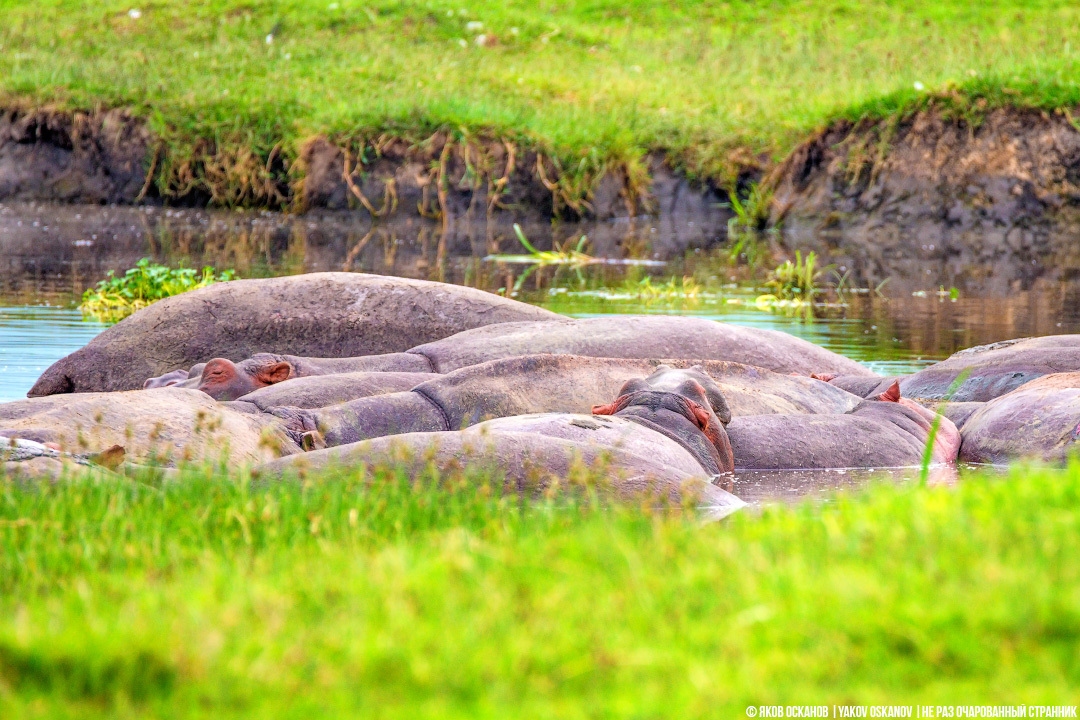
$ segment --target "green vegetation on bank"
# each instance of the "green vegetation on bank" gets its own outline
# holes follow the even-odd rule
[[[397,135],[419,141],[441,129],[461,139],[495,137],[539,148],[559,159],[566,174],[592,178],[613,163],[640,172],[643,152],[659,149],[689,171],[724,179],[733,166],[752,164],[761,152],[777,157],[831,118],[892,114],[936,96],[966,112],[1001,105],[1071,107],[1080,102],[1080,43],[1075,36],[1080,7],[1064,0],[930,3],[876,0],[671,3],[617,0],[500,3],[381,0],[204,0],[178,3],[56,0],[29,2],[0,1],[0,99],[5,105],[54,103],[62,107],[127,106],[146,116],[171,149],[160,162],[195,165],[158,169],[177,182],[195,173],[207,140],[239,166],[259,168],[274,156],[295,159],[304,139],[321,134],[355,142]]]
[[[999,704],[1080,702],[1080,463],[1063,470],[1015,470],[1006,477],[970,477],[955,487],[879,485],[826,502],[745,510],[719,523],[581,503],[528,502],[490,492],[481,479],[445,478],[442,488],[386,471],[310,478],[304,485],[249,486],[243,479],[196,472],[175,483],[110,479],[31,484],[0,480],[0,717],[196,717],[743,717],[747,705],[856,703]]]
[[[105,322],[116,322],[158,300],[209,285],[216,282],[235,279],[235,273],[229,269],[216,274],[212,268],[204,267],[201,273],[192,268],[175,268],[151,263],[149,258],[143,258],[118,278],[113,271],[109,271],[108,276],[84,292],[80,308],[84,314]]]

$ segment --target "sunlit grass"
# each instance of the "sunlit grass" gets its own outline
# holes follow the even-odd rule
[[[182,482],[76,481],[33,486],[0,481],[0,713],[5,717],[251,716],[542,717],[561,716],[736,717],[749,705],[800,703],[1077,703],[1080,684],[1080,509],[1080,465],[1059,471],[1017,470],[1005,478],[970,478],[954,488],[878,486],[828,502],[741,512],[718,524],[701,524],[696,518],[582,504],[529,503],[484,491],[483,477],[441,488],[389,472],[314,477],[304,483],[251,487],[239,477],[187,476]]]
[[[300,143],[313,134],[362,138],[388,133],[420,139],[440,128],[465,137],[487,134],[519,140],[553,152],[571,173],[579,162],[595,167],[637,159],[656,148],[691,170],[715,175],[762,152],[776,156],[832,117],[889,113],[940,93],[965,112],[1007,103],[1053,108],[1080,102],[1078,43],[1073,30],[1080,21],[1080,7],[1065,1],[976,3],[950,2],[637,2],[494,3],[380,0],[274,0],[262,3],[210,0],[176,3],[51,1],[0,5],[0,95],[76,107],[128,105],[150,118],[156,130],[180,151],[200,137],[250,149],[265,158],[279,142],[286,157],[295,157]]]

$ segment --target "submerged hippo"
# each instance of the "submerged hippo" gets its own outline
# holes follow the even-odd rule
[[[863,375],[855,376],[824,371],[815,376],[863,397],[871,397],[883,391],[895,381],[899,380],[901,392],[906,397],[928,400],[949,399],[953,402],[985,402],[1001,396],[1037,378],[1054,373],[1080,371],[1080,335],[1056,335],[1051,336],[1010,340],[966,349],[907,377],[874,378]],[[964,379],[957,383],[961,373],[966,373]]]
[[[442,470],[465,461],[472,467],[489,467],[505,479],[506,490],[537,493],[556,487],[567,487],[576,466],[602,464],[608,482],[597,489],[621,499],[635,499],[644,494],[658,497],[664,502],[681,505],[693,502],[721,515],[744,504],[709,481],[709,477],[732,470],[732,457],[722,422],[712,403],[724,403],[721,391],[707,377],[696,371],[663,369],[644,379],[627,383],[613,403],[595,408],[597,415],[552,413],[508,417],[484,422],[463,431],[411,433],[341,446],[263,465],[258,475],[273,476],[336,464],[381,463],[405,460],[421,468],[431,461]]]
[[[969,462],[1002,463],[1016,459],[1033,459],[1058,463],[1080,449],[1080,371],[1045,375],[1025,383],[1015,390],[982,404],[964,417],[960,426],[962,441],[959,458]]]
[[[192,368],[189,372],[177,371],[145,381],[144,388],[172,385],[199,390],[218,400],[234,400],[257,390],[286,381],[352,374],[359,370],[370,375],[383,374],[389,376],[425,376],[430,378],[432,374],[426,361],[417,355],[415,370],[401,371],[401,363],[388,361],[381,366],[367,357],[351,358],[309,358],[268,353],[260,353],[236,363],[224,358],[216,358]],[[313,389],[319,385],[316,381],[307,385]]]
[[[783,332],[731,325],[692,317],[641,316],[611,316],[585,319],[508,323],[468,331],[403,352],[338,359],[262,355],[237,363],[213,360],[202,369],[203,378],[184,382],[186,386],[201,387],[218,397],[237,397],[240,390],[265,386],[271,379],[342,372],[387,371],[445,373],[497,359],[536,354],[561,354],[594,357],[641,359],[685,357],[736,362],[779,372],[809,375],[809,367],[830,368],[837,373],[875,377],[872,372],[853,361]],[[292,363],[291,372],[275,363]],[[211,368],[216,377],[210,378],[207,368]]]
[[[305,428],[301,417],[289,409],[280,409],[275,414],[252,412],[252,406],[217,403],[202,392],[168,387],[146,391],[107,393],[90,393],[26,399],[0,404],[0,436],[34,441],[73,454],[97,453],[122,445],[128,459],[136,463],[154,460],[172,464],[181,460],[226,460],[234,464],[255,464],[301,450]]]
[[[726,399],[717,398],[713,406],[725,423],[734,414],[791,413],[846,413],[862,400],[833,386],[805,378],[783,375],[752,366],[716,361],[678,360],[637,360],[555,355],[533,355],[502,359],[467,367],[445,375],[430,375],[404,392],[369,393],[369,385],[381,375],[420,377],[426,376],[400,373],[355,373],[357,400],[311,411],[309,424],[320,428],[328,445],[338,445],[376,437],[410,432],[459,430],[489,419],[542,412],[587,413],[600,399],[610,397],[630,378],[638,378],[673,367],[701,374],[701,382],[718,386]],[[311,395],[307,383],[317,387],[319,383],[343,384],[344,374],[289,381],[251,393],[239,399],[270,411],[273,402],[299,406]],[[294,392],[290,385],[303,382]]]
[[[49,367],[28,394],[32,397],[63,393],[141,389],[147,379],[217,357],[240,361],[258,352],[293,353],[303,356],[344,357],[396,352],[487,324],[527,320],[536,322],[562,318],[555,313],[479,290],[447,284],[355,273],[313,273],[289,277],[223,282],[158,301],[101,333],[86,346]]]
[[[0,478],[9,477],[24,479],[58,479],[81,470],[91,469],[110,470],[119,466],[125,459],[125,451],[122,446],[116,445],[97,453],[68,453],[61,451],[55,443],[46,444],[31,440],[0,435]]]
[[[895,383],[877,398],[863,401],[850,411],[842,414],[800,415],[760,415],[734,418],[727,428],[737,469],[799,469],[896,467],[919,466],[923,461],[932,426],[938,424],[930,456],[931,463],[948,463],[956,460],[960,444],[959,432],[950,420],[900,396],[899,385]]]

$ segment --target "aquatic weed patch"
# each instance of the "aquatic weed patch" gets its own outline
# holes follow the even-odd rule
[[[631,715],[697,717],[743,714],[746,705],[850,702],[891,703],[1075,703],[1080,671],[1074,650],[1080,635],[1080,559],[1074,537],[1080,530],[1080,464],[1060,470],[1018,469],[1004,479],[971,478],[954,488],[881,485],[825,503],[758,509],[704,526],[694,518],[585,504],[532,503],[494,493],[482,477],[442,486],[384,471],[309,477],[306,482],[252,486],[241,476],[190,473],[181,482],[68,480],[51,486],[0,482],[0,710],[19,717],[50,714],[195,716],[211,708],[241,716],[337,714],[344,710],[410,717]],[[90,694],[60,690],[63,677],[97,677],[108,669],[114,682],[78,681]],[[140,657],[154,658],[139,674],[132,671]]]
[[[80,307],[84,314],[105,322],[116,322],[158,300],[219,282],[235,279],[235,272],[231,270],[216,271],[209,267],[204,267],[201,272],[191,268],[173,268],[151,263],[149,258],[143,258],[119,277],[112,271],[94,287],[85,290]]]

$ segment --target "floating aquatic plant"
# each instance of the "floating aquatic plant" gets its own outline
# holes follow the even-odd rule
[[[815,253],[811,251],[804,259],[800,251],[796,251],[794,263],[789,259],[772,271],[764,286],[774,289],[771,295],[779,300],[812,302],[814,296],[822,292],[817,283],[820,278],[829,267],[818,269],[817,264],[817,258]]]
[[[93,288],[86,289],[80,307],[84,314],[105,322],[116,322],[158,300],[209,285],[216,282],[235,279],[234,270],[225,270],[217,273],[210,267],[204,267],[201,272],[191,268],[176,269],[151,263],[149,258],[144,258],[118,278],[113,270]]]
[[[562,245],[556,244],[552,251],[540,251],[532,245],[516,222],[513,226],[517,239],[529,254],[497,254],[485,256],[484,261],[514,264],[523,264],[532,266],[516,280],[513,291],[518,292],[527,278],[538,268],[549,266],[567,266],[577,271],[586,266],[598,264],[641,266],[662,266],[667,263],[661,261],[631,258],[624,259],[596,257],[583,252],[588,240],[587,235],[582,235],[574,247],[569,247],[569,242]]]

